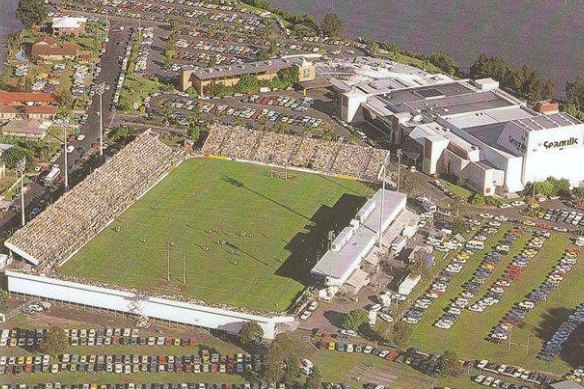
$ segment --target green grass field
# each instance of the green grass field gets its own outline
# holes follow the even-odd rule
[[[303,288],[309,276],[309,270],[325,245],[327,233],[332,228],[340,229],[348,223],[373,190],[363,183],[295,172],[288,181],[272,177],[270,168],[228,161],[208,159],[194,159],[185,162],[125,212],[66,263],[61,270],[66,275],[107,282],[170,295],[180,294],[208,302],[243,306],[262,311],[284,311]],[[170,259],[171,283],[166,283],[168,255]],[[186,262],[186,284],[183,284],[183,269]]]
[[[474,272],[480,265],[485,253],[491,249],[509,228],[507,224],[499,232],[488,240],[484,250],[472,256],[463,270],[454,280],[445,294],[427,310],[423,320],[415,327],[412,344],[430,352],[440,352],[451,349],[466,358],[489,359],[501,363],[521,365],[533,369],[561,374],[578,365],[584,363],[584,348],[581,335],[575,334],[565,352],[552,363],[545,362],[535,358],[537,354],[556,329],[582,300],[580,276],[584,270],[584,259],[579,261],[546,302],[538,304],[535,309],[528,313],[522,326],[514,329],[510,338],[511,343],[494,344],[484,340],[490,331],[516,302],[522,301],[527,294],[542,283],[548,273],[560,258],[565,248],[572,247],[569,235],[554,233],[537,256],[533,259],[523,273],[521,280],[516,282],[506,291],[500,303],[481,313],[464,311],[451,329],[445,330],[434,327],[433,323],[442,315],[444,309],[461,293],[463,283],[469,280]],[[501,276],[513,258],[530,238],[532,234],[525,234],[515,242],[510,253],[503,260],[475,298],[471,303],[483,296],[493,282]]]

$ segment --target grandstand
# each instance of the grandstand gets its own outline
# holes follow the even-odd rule
[[[58,200],[24,227],[17,231],[5,242],[5,246],[31,263],[43,269],[67,259],[109,224],[112,220],[163,178],[168,171],[182,161],[182,154],[174,150],[146,132],[140,135],[102,166]]]
[[[350,176],[363,181],[376,181],[388,154],[386,150],[301,137],[247,129],[239,127],[230,127],[218,125],[211,130],[202,150],[204,154],[228,157],[233,159],[258,162],[271,165],[307,168],[327,174],[333,174]]]

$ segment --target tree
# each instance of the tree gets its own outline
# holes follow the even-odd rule
[[[110,131],[108,135],[110,139],[117,143],[125,144],[131,141],[134,137],[131,130],[128,126],[120,125]]]
[[[195,125],[192,126],[191,125],[187,131],[187,137],[195,142],[200,138],[201,130],[201,129],[199,126]]]
[[[426,264],[424,260],[417,260],[417,259],[408,264],[407,269],[410,276],[414,276],[423,275],[427,272],[427,268]]]
[[[579,75],[575,80],[571,82],[567,82],[565,90],[567,98],[575,105],[578,110],[584,110],[584,77]]]
[[[306,384],[307,389],[321,389],[322,387],[322,373],[318,367],[314,366],[311,374],[307,377]]]
[[[7,168],[11,170],[15,170],[20,162],[25,158],[28,166],[32,159],[32,152],[25,148],[18,146],[12,146],[11,148],[5,151],[2,155],[4,161]]]
[[[264,331],[258,323],[253,321],[245,322],[239,332],[240,341],[244,346],[253,348],[256,345],[261,342],[264,335]]]
[[[269,55],[268,51],[264,49],[261,49],[257,51],[255,55],[255,60],[258,61],[264,61],[269,59]]]
[[[240,93],[257,93],[260,88],[259,81],[255,75],[251,74],[242,75],[236,86],[236,90]]]
[[[434,51],[428,58],[430,62],[442,70],[450,75],[455,75],[458,71],[458,64],[456,60],[439,51]]]
[[[452,230],[454,234],[460,234],[464,233],[467,229],[466,221],[461,217],[457,217],[452,220],[451,224]]]
[[[25,26],[25,27],[29,28],[35,25],[40,25],[44,20],[47,16],[47,12],[46,5],[44,0],[20,0],[16,11],[16,15]]]
[[[402,168],[400,172],[400,176],[399,191],[409,195],[413,195],[415,191],[416,187],[416,180],[415,176],[405,169]]]
[[[368,313],[365,311],[360,309],[358,310],[354,310],[350,312],[346,315],[342,324],[343,328],[350,330],[358,331],[360,326],[364,323],[368,323]]]
[[[39,347],[39,351],[43,353],[54,355],[60,354],[64,352],[68,344],[68,338],[62,327],[54,326],[49,328],[46,332],[42,342]]]
[[[0,314],[5,313],[6,313],[8,309],[8,292],[5,290],[0,290]]]
[[[584,112],[583,112],[577,108],[575,104],[571,103],[565,103],[567,104],[562,104],[561,109],[566,113],[580,120],[584,120]]]
[[[328,13],[324,18],[321,24],[321,28],[326,35],[333,37],[340,37],[342,33],[343,29],[343,22],[337,15],[333,13]]]
[[[298,357],[294,354],[289,354],[285,361],[285,369],[284,374],[281,381],[288,387],[292,387],[294,384],[298,375],[299,370],[298,367]]]
[[[404,348],[408,343],[411,336],[412,332],[411,326],[406,323],[402,321],[397,321],[393,327],[393,332],[392,334],[394,342],[400,348]]]
[[[485,205],[485,198],[482,194],[476,193],[475,193],[469,197],[468,201],[470,204],[477,205]]]
[[[460,361],[456,353],[452,351],[446,350],[440,359],[439,364],[442,375],[447,376],[460,376],[462,372],[461,366],[458,361]]]
[[[264,362],[263,379],[270,382],[281,382],[287,368],[286,360],[293,354],[293,344],[287,333],[282,333],[277,335],[268,348],[266,353]]]
[[[190,96],[194,98],[196,98],[198,97],[198,93],[196,89],[192,86],[190,86],[184,91]]]

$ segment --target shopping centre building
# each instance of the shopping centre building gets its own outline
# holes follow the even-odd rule
[[[408,66],[381,60],[361,59],[361,69],[370,68],[369,79],[353,82],[345,80],[331,80],[337,94],[338,114],[347,122],[366,121],[386,135],[391,143],[402,148],[406,163],[417,166],[430,175],[450,175],[456,177],[461,184],[486,195],[511,193],[523,190],[527,183],[545,180],[549,177],[568,179],[572,186],[579,186],[584,177],[584,123],[564,113],[559,113],[555,104],[542,105],[537,111],[500,88],[498,82],[491,79],[469,80],[455,80],[443,75],[434,75]]]

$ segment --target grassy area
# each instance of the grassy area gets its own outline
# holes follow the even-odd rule
[[[178,294],[211,302],[245,306],[261,310],[284,310],[303,288],[311,266],[305,259],[315,260],[329,230],[348,224],[355,211],[373,191],[367,185],[354,181],[335,179],[318,175],[296,173],[287,181],[270,177],[270,169],[255,165],[208,159],[193,159],[185,162],[66,263],[62,269],[65,274],[168,294]],[[167,255],[171,257],[171,283],[167,284]],[[187,284],[183,285],[183,265],[186,261]]]
[[[442,184],[451,192],[456,196],[466,201],[468,200],[470,196],[474,193],[470,190],[459,185],[458,185],[446,180],[441,180]]]
[[[443,314],[443,309],[449,305],[451,300],[460,294],[464,282],[469,280],[485,254],[496,243],[503,233],[503,229],[488,241],[485,250],[474,255],[463,270],[451,284],[446,294],[428,309],[422,322],[415,327],[412,344],[430,352],[441,352],[448,349],[455,351],[462,357],[471,358],[490,359],[502,363],[521,365],[530,368],[562,374],[577,364],[584,363],[584,349],[581,344],[577,344],[565,355],[552,363],[543,362],[535,358],[537,353],[559,325],[582,299],[578,291],[578,276],[584,269],[584,262],[579,262],[557,289],[551,295],[548,301],[540,304],[527,315],[524,325],[514,330],[511,336],[511,343],[494,344],[484,340],[490,331],[516,302],[520,301],[531,291],[542,283],[546,276],[561,256],[565,248],[571,245],[568,235],[555,234],[545,243],[544,247],[524,271],[521,280],[516,282],[506,291],[500,303],[481,313],[465,311],[450,330],[439,329],[431,325]],[[530,234],[525,234],[516,241],[511,251],[497,267],[493,275],[483,286],[476,299],[481,298],[493,281],[500,277],[514,256],[518,253],[529,238]],[[530,343],[529,354],[527,348]]]
[[[343,382],[348,383],[354,387],[360,387],[364,382],[381,383],[391,382],[390,387],[393,389],[412,389],[432,387],[433,378],[423,374],[413,369],[408,365],[392,363],[371,354],[353,353],[347,353],[331,351],[317,351],[309,358],[321,369],[323,382]]]
[[[120,109],[126,111],[138,109],[144,105],[144,100],[149,94],[162,91],[163,84],[159,82],[140,76],[135,76],[134,75],[126,77],[123,88],[121,92],[119,105]]]

